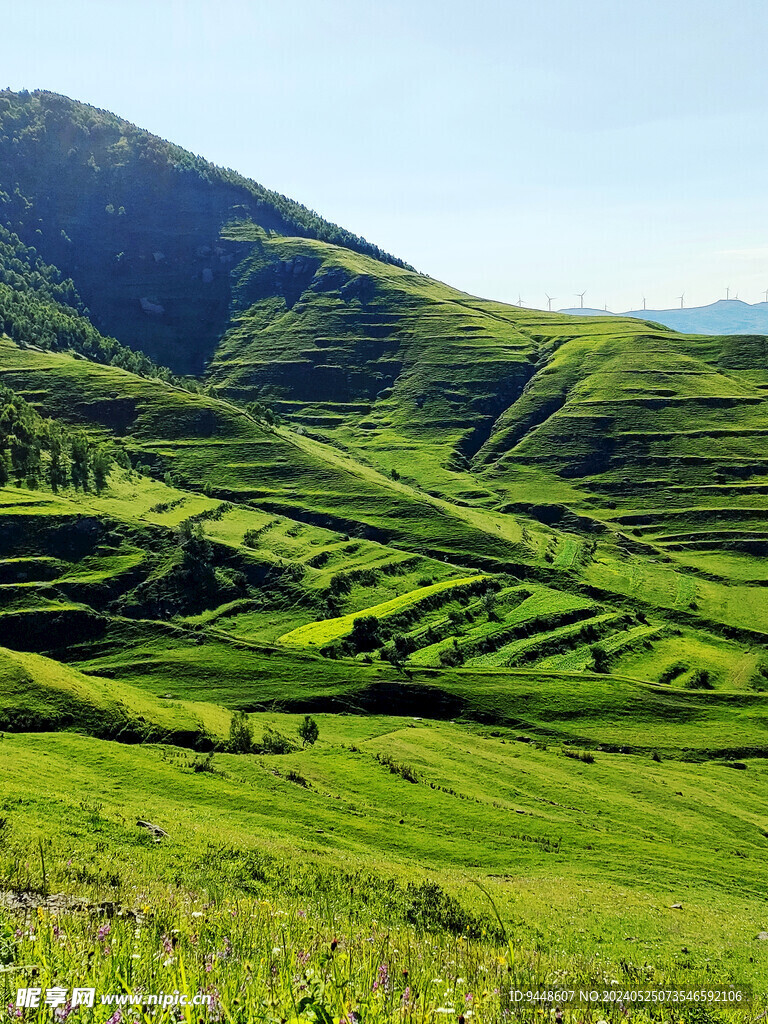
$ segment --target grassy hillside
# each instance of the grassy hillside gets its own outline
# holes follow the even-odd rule
[[[334,1023],[539,1020],[541,1007],[513,1007],[509,986],[756,986],[753,1006],[687,1006],[633,1016],[707,1024],[764,1017],[766,915],[768,712],[768,484],[764,454],[768,359],[765,339],[684,336],[639,321],[546,314],[479,299],[424,276],[305,209],[102,112],[47,93],[0,93],[0,927],[0,997],[12,1005],[17,977],[53,985],[73,976],[113,992],[200,990],[213,999],[213,1020]],[[572,1013],[584,1023],[626,1018],[616,1004]],[[208,1019],[169,1005],[153,1020]],[[316,744],[298,731],[306,714],[320,726]],[[120,1022],[105,1005],[91,1019]]]
[[[145,567],[122,571],[126,586],[117,586],[115,610],[166,618],[172,614],[203,615],[190,626],[218,629],[234,637],[271,643],[308,622],[348,615],[375,615],[379,604],[480,568],[497,575],[494,594],[457,595],[440,607],[415,611],[380,633],[371,647],[400,662],[409,656],[414,664],[504,666],[538,664],[557,669],[614,669],[652,680],[682,662],[678,675],[695,685],[694,673],[704,669],[711,685],[742,688],[761,682],[763,661],[755,648],[768,629],[761,588],[745,581],[737,588],[651,558],[623,532],[590,533],[566,520],[567,530],[541,522],[521,503],[517,514],[454,503],[391,477],[328,446],[286,429],[267,425],[226,402],[58,353],[42,353],[5,343],[2,378],[46,413],[69,420],[118,446],[135,465],[156,478],[114,476],[105,494],[77,497],[77,507],[131,523],[119,557],[144,550]],[[192,602],[181,598],[180,542],[172,533],[184,523],[200,526],[213,549],[208,559],[214,579]],[[67,593],[81,599],[87,586],[70,579]],[[148,536],[163,550],[147,558]],[[62,494],[42,506],[75,500]]]
[[[72,729],[126,742],[155,740],[207,748],[226,737],[230,718],[216,706],[183,702],[164,702],[137,688],[115,681],[84,675],[69,667],[38,655],[15,652],[0,648],[0,727],[15,732],[61,729]]]
[[[413,1019],[441,1019],[440,1012],[472,1012],[480,1021],[504,1020],[509,988],[693,989],[752,984],[759,995],[751,1006],[681,1009],[681,1020],[753,1019],[762,1012],[767,962],[755,935],[766,913],[763,882],[765,835],[764,763],[754,761],[746,773],[602,753],[586,764],[572,748],[534,747],[507,734],[406,719],[320,716],[320,739],[313,750],[275,756],[216,755],[203,773],[171,747],[132,747],[60,734],[8,736],[0,747],[5,790],[4,871],[30,887],[44,908],[46,891],[74,891],[87,913],[63,907],[52,923],[41,908],[32,937],[20,930],[6,941],[6,957],[19,966],[45,948],[40,980],[44,987],[69,972],[103,992],[161,991],[208,992],[223,1017],[257,1019],[264,1009],[300,1021],[320,1014],[293,1010],[306,995],[334,1021],[352,1011],[374,1021],[396,1020],[411,1002]],[[258,723],[290,733],[298,721],[270,715]],[[169,833],[158,843],[135,823],[146,819]],[[472,878],[491,896],[508,930],[505,942],[486,898]],[[51,831],[34,856],[40,818]],[[534,1018],[539,1008],[525,1006],[521,1019]],[[640,881],[636,868],[639,858],[647,867]]]

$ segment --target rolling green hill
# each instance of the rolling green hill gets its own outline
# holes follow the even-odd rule
[[[426,1021],[476,1005],[477,1021],[502,1021],[509,981],[539,985],[587,978],[595,984],[767,982],[768,960],[753,936],[768,926],[763,890],[768,826],[762,791],[768,745],[768,462],[768,340],[687,336],[637,321],[544,314],[474,297],[429,278],[298,205],[96,109],[47,93],[0,93],[0,756],[5,781],[0,804],[0,995],[13,1002],[4,966],[36,962],[28,936],[3,923],[23,905],[46,913],[59,886],[73,944],[60,944],[51,924],[46,982],[84,961],[99,985],[160,987],[160,965],[178,988],[213,975],[226,1020]],[[110,952],[82,914],[115,913]],[[304,748],[297,731],[305,714],[319,721],[319,741]],[[256,985],[260,1010],[238,1011],[246,983]],[[384,983],[381,965],[396,964],[404,984]],[[172,833],[136,832],[135,817]],[[474,988],[458,1002],[459,969]],[[348,981],[328,966],[347,957]],[[382,946],[363,957],[368,930]],[[707,1009],[698,1024],[728,1019]]]

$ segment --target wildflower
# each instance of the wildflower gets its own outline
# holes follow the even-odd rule
[[[387,988],[389,980],[389,972],[387,963],[383,963],[379,966],[378,973],[378,981],[382,987]]]
[[[169,957],[173,955],[174,948],[172,940],[167,935],[163,935],[162,941],[162,945],[165,952]]]
[[[97,941],[103,942],[111,930],[111,925],[107,922],[100,927],[97,932]]]
[[[58,1007],[54,1010],[54,1017],[57,1021],[62,1022],[66,1021],[69,1015],[74,1011],[70,1000],[68,1000],[64,1006]]]
[[[122,1020],[122,1012],[118,1009],[110,1016],[106,1022],[106,1024],[119,1024]]]

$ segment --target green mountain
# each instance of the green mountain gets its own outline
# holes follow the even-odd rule
[[[0,221],[69,277],[74,277],[97,327],[181,372],[199,372],[227,322],[231,264],[239,261],[239,249],[220,238],[221,225],[232,219],[250,218],[270,231],[332,241],[392,263],[401,263],[368,242],[326,221],[312,211],[233,172],[216,166],[107,112],[49,92],[17,93],[0,92]]]
[[[241,950],[231,989],[180,901],[205,897],[218,950],[238,899],[255,921],[269,899],[291,910],[297,950],[356,922],[400,930],[397,949],[421,950],[423,1017],[448,997],[430,989],[459,933],[471,945],[465,972],[494,1005],[481,1019],[501,1020],[508,965],[530,986],[561,978],[636,981],[652,962],[657,984],[743,980],[764,984],[768,965],[751,944],[765,906],[768,679],[768,476],[762,443],[768,431],[768,343],[763,337],[697,337],[629,319],[548,314],[476,298],[425,276],[291,201],[95,109],[49,93],[2,93],[0,106],[0,720],[4,790],[0,946],[2,963],[37,963],[21,938],[3,939],[3,901],[32,891],[42,911],[51,888],[124,908],[139,890],[158,905],[156,944],[179,932],[190,977],[215,979],[230,1010],[247,977],[276,1019],[312,1019],[287,994],[304,965],[286,958],[278,997],[271,967],[255,982]],[[94,949],[98,983],[126,986],[132,936],[107,955],[73,917],[67,928],[81,945],[45,960],[52,980]],[[312,944],[316,1020],[337,1019],[351,1008],[346,991]],[[177,829],[187,846],[134,829],[132,817]],[[387,987],[360,970],[356,1007]],[[306,714],[318,717],[321,739],[304,747],[297,730]],[[509,925],[507,946],[477,881]],[[287,945],[268,924],[257,942]],[[161,978],[138,973],[134,980],[154,992]],[[39,822],[50,829],[35,855]]]

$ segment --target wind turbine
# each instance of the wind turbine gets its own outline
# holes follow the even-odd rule
[[[765,297],[765,300],[768,304],[768,289],[766,289],[764,293]]]
[[[730,287],[728,286],[726,286],[726,301],[728,301],[730,296]]]
[[[584,309],[584,297],[586,293],[586,289],[584,292],[580,293],[575,293],[576,297],[580,297],[580,308]]]
[[[548,311],[551,312],[552,310],[552,302],[556,300],[554,299],[557,297],[552,297],[545,293],[548,303]]]
[[[522,307],[523,305],[523,301],[520,295],[518,295],[518,301],[517,303],[518,307]]]
[[[683,309],[684,307],[684,297],[685,293],[678,297],[680,301],[680,308]]]
[[[643,305],[643,310],[646,310],[647,306],[646,307],[647,300],[645,296],[644,295],[642,299]]]

